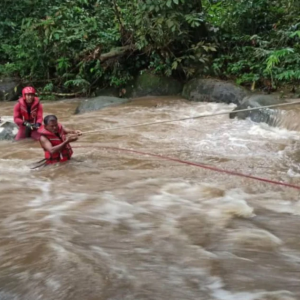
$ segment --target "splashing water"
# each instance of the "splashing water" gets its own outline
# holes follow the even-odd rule
[[[131,153],[103,150],[99,146],[122,147],[175,157],[247,174],[300,185],[298,145],[299,135],[292,115],[297,117],[297,110],[281,113],[290,116],[276,123],[278,127],[254,123],[249,120],[233,120],[224,115],[198,120],[105,132],[83,136],[74,146],[74,161],[33,171],[28,166],[44,157],[37,141],[0,142],[0,255],[0,299],[11,300],[43,299],[64,300],[132,299],[283,300],[300,299],[300,244],[298,240],[300,207],[299,191],[180,164],[151,157],[142,157]],[[147,97],[124,105],[82,115],[72,115],[79,100],[44,103],[45,114],[56,113],[63,125],[86,131],[101,128],[172,119],[230,110],[232,105],[209,103],[190,103],[178,98],[155,98]],[[11,114],[13,104],[4,102],[0,106],[5,115]]]

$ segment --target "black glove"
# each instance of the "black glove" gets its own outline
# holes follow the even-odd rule
[[[33,130],[33,124],[30,123],[26,121],[22,124],[24,124],[24,126],[32,130]]]

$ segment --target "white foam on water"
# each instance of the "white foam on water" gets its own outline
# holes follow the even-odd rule
[[[232,217],[239,217],[250,218],[255,216],[253,208],[249,206],[246,200],[248,195],[240,189],[231,189],[233,190],[226,191],[223,197],[212,199],[207,200],[206,202],[209,206],[211,210],[210,215],[219,214],[228,215]]]
[[[275,250],[282,246],[283,244],[282,240],[277,237],[268,231],[261,229],[250,229],[247,228],[243,229],[237,229],[228,231],[227,237],[228,241],[234,249],[242,247],[247,247],[247,249],[262,249],[260,248],[266,249]]]
[[[290,168],[287,172],[287,174],[289,177],[296,178],[300,178],[300,174],[298,170],[296,173],[296,171]]]
[[[9,121],[10,122],[14,122],[14,120],[12,116],[0,116],[2,123]]]
[[[298,132],[274,127],[264,124],[258,124],[248,120],[234,120],[231,122],[222,122],[219,124],[217,129],[214,128],[211,133],[208,133],[200,139],[194,139],[189,131],[186,135],[183,131],[181,135],[176,132],[169,133],[168,138],[171,136],[173,141],[177,141],[177,143],[186,145],[191,153],[210,153],[219,157],[222,156],[227,158],[230,157],[233,159],[240,157],[249,157],[249,155],[259,158],[266,158],[266,150],[262,147],[258,147],[258,143],[261,146],[271,142],[275,144],[278,141],[299,140]],[[195,123],[188,123],[197,130],[199,126],[199,121],[195,120]],[[149,139],[155,139],[152,133],[145,133]],[[227,145],[224,147],[224,142]]]
[[[184,118],[192,118],[198,116],[229,112],[237,106],[234,104],[217,103],[209,102],[202,102],[200,103],[190,103],[186,105],[184,103],[180,103],[175,110],[173,104],[170,106],[166,105],[164,106],[158,107],[152,110],[147,109],[147,114],[155,116],[155,121],[159,122],[160,121],[181,119]],[[140,117],[140,113],[145,113],[144,107],[143,109],[130,112],[129,111],[126,115],[130,121],[134,120],[136,116]],[[158,119],[157,116],[158,112],[161,112],[167,115],[167,117]],[[195,120],[187,120],[182,122],[183,126],[189,122]]]
[[[42,272],[39,272],[34,274],[33,273],[32,277],[34,280],[41,279],[43,279],[46,275],[46,274]]]
[[[148,212],[144,208],[128,203],[125,198],[124,201],[119,197],[111,192],[102,192],[94,196],[93,205],[91,206],[87,205],[85,213],[78,216],[77,222],[84,223],[87,221],[106,222],[112,224],[119,224],[125,221],[127,225],[134,227],[138,229],[144,228],[148,226],[147,224],[142,224],[135,220],[135,215],[140,213],[147,214]],[[69,210],[73,208],[74,209],[82,202],[92,196],[91,194],[87,195],[83,193],[81,197],[78,197],[78,193],[74,194],[75,195],[69,194],[69,196],[72,200],[66,201],[67,193],[61,196],[62,200],[57,203],[61,203],[53,206],[47,210],[51,213],[45,218],[57,218],[62,215],[67,215]]]
[[[283,128],[273,127],[263,123],[258,123],[260,124],[253,124],[248,131],[248,134],[257,136],[262,137],[267,140],[271,140],[273,141],[278,139],[282,140],[286,139],[287,140],[299,140],[299,132],[297,131],[291,131]]]
[[[268,191],[270,192],[264,194],[260,194],[250,195],[245,194],[245,199],[250,201],[251,199],[255,204],[256,206],[281,214],[286,214],[299,215],[300,213],[300,200],[291,199],[287,198],[288,199],[283,200],[283,195],[286,191],[287,190],[283,190],[281,193]]]
[[[208,287],[214,300],[297,300],[293,293],[284,290],[274,291],[268,292],[270,291],[263,291],[241,292],[232,292],[225,289],[224,286],[225,286],[221,279],[217,277],[209,277],[212,282]]]
[[[137,213],[146,213],[146,211],[145,210],[132,205],[126,202],[120,201],[109,197],[108,195],[109,201],[105,203],[100,206],[98,206],[97,213],[97,218],[98,220],[107,221],[113,224],[117,224],[122,220],[130,220],[134,219],[134,215]],[[107,194],[105,196],[107,199]]]
[[[296,213],[300,206],[300,202],[293,202],[284,191],[280,194],[269,190],[260,195],[246,193],[242,186],[234,189],[228,188],[222,181],[204,185],[192,172],[187,177],[194,181],[178,179],[182,173],[171,173],[171,167],[157,174],[150,168],[148,179],[140,179],[148,176],[148,170],[131,171],[126,179],[127,171],[112,168],[117,184],[111,183],[104,187],[100,179],[109,180],[110,173],[103,170],[95,163],[95,168],[103,177],[94,172],[92,176],[79,167],[79,171],[73,166],[70,173],[59,172],[63,168],[51,168],[47,170],[48,179],[43,178],[41,174],[27,175],[30,170],[20,171],[20,161],[8,160],[0,163],[12,168],[8,177],[15,180],[16,187],[25,186],[36,193],[18,207],[17,213],[9,212],[10,216],[4,220],[5,235],[20,242],[20,254],[35,249],[31,242],[42,243],[47,250],[41,261],[37,261],[30,265],[30,277],[42,282],[42,288],[48,288],[58,300],[59,290],[67,291],[71,285],[78,292],[88,286],[90,277],[98,279],[102,265],[109,278],[103,287],[104,291],[112,289],[129,292],[124,297],[130,298],[137,291],[137,299],[151,298],[162,299],[172,298],[170,291],[183,294],[182,299],[201,299],[203,291],[210,300],[294,300],[293,294],[285,291],[259,291],[250,289],[243,292],[231,291],[223,282],[221,276],[229,276],[239,269],[239,264],[223,269],[222,260],[226,258],[244,263],[256,263],[253,257],[238,257],[235,252],[242,256],[243,250],[258,250],[275,255],[279,258],[278,269],[283,261],[298,263],[300,255],[285,248],[284,237],[280,235],[282,240],[270,231],[246,227],[252,223],[251,217],[261,213],[258,207],[281,213]],[[269,151],[269,145],[284,144],[296,139],[296,133],[280,129],[275,129],[263,124],[255,124],[248,120],[230,120],[224,115],[213,119],[205,118],[170,124],[158,132],[153,128],[120,130],[117,137],[113,138],[113,143],[123,146],[131,143],[126,139],[129,134],[136,134],[136,141],[147,149],[162,152],[172,151],[179,157],[178,149],[187,151],[187,159],[200,160],[201,151],[218,158],[227,158],[224,164],[234,162],[237,168],[248,158],[285,160],[285,150]],[[111,121],[128,125],[134,123],[147,113],[145,123],[154,120],[160,121],[177,117],[186,117],[229,110],[230,105],[212,103],[185,103],[177,107],[165,106],[154,109],[138,109],[117,121],[118,110],[114,108],[115,114],[103,118],[100,122]],[[249,270],[249,282],[255,287],[256,280],[265,280]],[[70,193],[65,188],[72,182],[79,183]],[[232,279],[235,285],[243,278]],[[201,136],[201,127],[205,128],[210,126]],[[64,177],[62,182],[57,179],[56,175]],[[64,178],[73,175],[72,181]],[[97,287],[102,287],[99,279]],[[20,265],[16,264],[16,273]],[[7,255],[5,250],[1,255]]]
[[[283,201],[279,199],[275,199],[272,201],[261,201],[261,206],[267,209],[275,212],[278,213],[290,214],[295,215],[300,215],[300,201],[295,202],[293,201]]]
[[[60,289],[61,288],[61,284],[56,280],[52,278],[47,278],[45,282],[48,287],[52,289],[51,290],[55,291],[54,292]]]
[[[230,292],[224,289],[218,289],[212,293],[213,299],[218,300],[296,300],[298,299],[293,296],[293,294],[288,291],[284,291],[266,292],[268,291],[260,292],[244,292],[236,293]]]
[[[27,205],[29,207],[37,207],[42,205],[45,203],[50,201],[51,199],[50,192],[52,184],[50,181],[43,180],[37,180],[37,179],[30,182],[31,187],[34,187],[40,190],[41,192],[36,198],[30,201]]]
[[[288,249],[284,249],[284,251],[282,251],[282,255],[286,258],[287,258],[290,263],[295,264],[300,264],[300,253],[294,250]],[[299,282],[300,282],[300,278],[298,277],[293,278],[293,279]]]
[[[222,192],[219,186],[200,184],[193,184],[185,182],[187,183],[169,183],[162,186],[159,193],[151,196],[144,202],[140,202],[139,204],[154,212],[162,212],[167,215],[169,219],[176,219],[181,216],[192,212],[201,214],[204,213],[211,218],[215,220],[215,224],[219,222],[223,224],[223,222],[237,216],[239,217],[250,218],[255,216],[253,208],[249,206],[246,201],[247,195],[240,189],[236,189]],[[220,193],[224,194],[220,197]]]
[[[26,173],[30,173],[31,170],[30,169],[28,166],[24,165],[24,160],[18,159],[0,159],[0,177],[2,174],[3,178],[8,177],[8,173],[22,174]],[[22,179],[23,176],[19,178]]]
[[[52,242],[47,246],[51,249],[54,250],[56,254],[57,254],[60,261],[67,261],[70,256],[71,253],[64,247],[63,247],[61,243],[56,243]]]

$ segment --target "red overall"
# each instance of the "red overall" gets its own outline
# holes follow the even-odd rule
[[[48,151],[44,149],[45,154],[46,164],[51,164],[66,161],[70,159],[73,153],[72,149],[69,143],[63,149],[58,152],[52,154]],[[47,130],[46,130],[44,126],[41,127],[38,131],[40,135],[46,137],[50,142],[53,147],[59,145],[65,141],[66,139],[65,133],[63,128],[61,124],[58,124],[58,134],[55,134]]]
[[[43,120],[43,109],[42,105],[37,97],[35,97],[34,101],[30,106],[30,113],[28,113],[28,105],[24,99],[25,99],[24,95],[23,97],[19,99],[17,104],[14,107],[14,122],[19,126],[19,130],[15,139],[18,140],[26,138],[26,133],[25,135],[26,126],[23,124],[25,120],[26,121],[33,124],[38,123],[42,124]],[[40,136],[37,130],[32,130],[31,133],[31,138],[38,140]]]

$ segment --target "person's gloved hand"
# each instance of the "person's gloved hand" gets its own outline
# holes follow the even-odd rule
[[[32,130],[33,130],[33,124],[30,123],[26,121],[22,124],[24,124],[24,126]]]
[[[40,128],[41,124],[39,123],[34,123],[36,124],[32,124],[34,129],[36,129]]]

